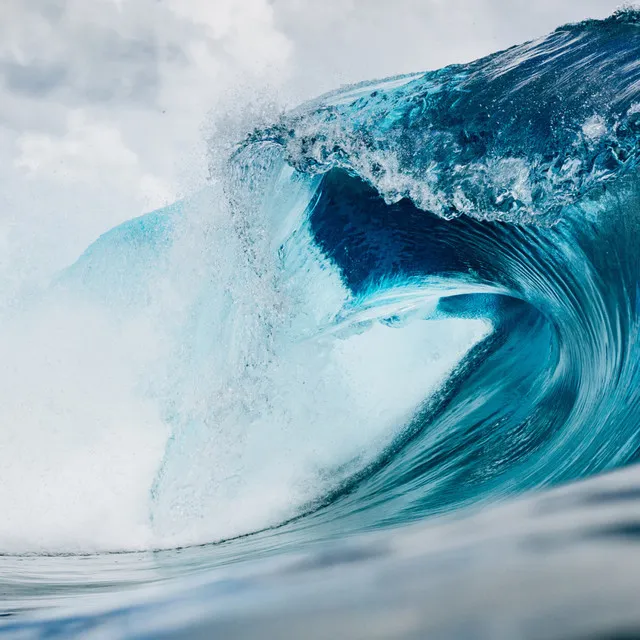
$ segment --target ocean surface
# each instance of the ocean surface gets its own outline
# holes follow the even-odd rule
[[[0,306],[0,358],[9,372],[0,417],[21,425],[0,451],[0,503],[8,515],[0,523],[0,637],[26,638],[628,638],[640,636],[640,72],[640,13],[627,8],[606,19],[565,26],[545,37],[471,63],[346,87],[302,106],[212,154],[208,186],[173,205],[125,223],[102,236],[47,286]]]

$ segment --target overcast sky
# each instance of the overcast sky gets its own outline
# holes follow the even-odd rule
[[[202,132],[211,130],[219,113],[234,111],[233,100],[238,100],[238,112],[250,95],[269,95],[286,107],[347,82],[433,68],[469,60],[543,34],[564,23],[590,17],[604,17],[616,9],[621,0],[1,0],[0,11],[0,289],[18,275],[45,273],[72,260],[92,239],[115,224],[170,201],[198,186],[205,175],[206,159]]]

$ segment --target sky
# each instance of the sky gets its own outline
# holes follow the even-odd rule
[[[8,293],[26,280],[44,278],[72,261],[95,238],[113,226],[197,189],[207,177],[207,137],[227,136],[235,115],[244,113],[252,102],[271,101],[283,109],[346,83],[435,68],[472,59],[542,35],[564,23],[610,15],[621,3],[616,0],[321,0],[2,0],[0,26],[0,292]]]

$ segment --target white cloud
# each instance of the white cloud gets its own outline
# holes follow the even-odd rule
[[[67,133],[60,137],[38,132],[27,132],[20,136],[17,143],[19,154],[16,160],[16,166],[26,169],[34,178],[45,173],[49,177],[56,176],[68,182],[105,180],[111,180],[138,169],[139,161],[138,156],[125,145],[121,132],[114,125],[89,121],[83,110],[74,110],[69,113]]]
[[[32,180],[59,180],[71,189],[77,184],[90,187],[100,185],[137,194],[137,198],[146,208],[156,208],[166,205],[177,198],[175,186],[146,171],[138,155],[127,146],[119,129],[110,123],[90,120],[82,109],[69,112],[67,131],[62,135],[53,135],[40,132],[26,132],[19,137],[16,144],[18,152],[15,162],[16,167],[25,171]]]

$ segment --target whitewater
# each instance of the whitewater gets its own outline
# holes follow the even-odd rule
[[[47,284],[14,293],[0,302],[0,507],[0,635],[23,637],[213,637],[607,637],[640,629],[635,596],[639,585],[640,407],[638,352],[640,260],[640,12],[624,8],[605,20],[566,25],[547,36],[470,63],[345,87],[278,116],[239,139],[211,150],[211,176],[205,186],[173,204],[108,230]]]

